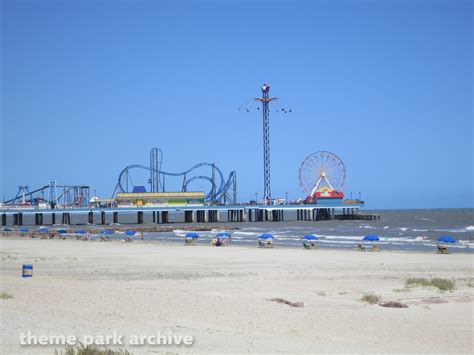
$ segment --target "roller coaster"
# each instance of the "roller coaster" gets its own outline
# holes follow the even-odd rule
[[[45,185],[33,190],[30,190],[29,186],[19,186],[18,191],[14,198],[3,202],[4,206],[20,207],[37,206],[41,204],[47,204],[50,208],[61,207],[67,208],[76,207],[88,207],[90,196],[90,188],[86,185],[57,185],[55,181],[50,181],[49,185]]]
[[[116,193],[124,193],[131,192],[130,188],[133,190],[134,185],[131,177],[133,170],[144,170],[149,172],[150,176],[148,182],[151,192],[166,192],[166,187],[165,185],[167,176],[177,178],[182,176],[181,191],[184,192],[188,191],[189,185],[194,182],[200,180],[210,183],[210,188],[205,197],[207,203],[214,204],[235,204],[237,201],[237,185],[236,172],[232,171],[226,180],[221,170],[213,163],[209,163],[205,162],[197,164],[190,168],[182,172],[177,173],[167,172],[162,170],[163,154],[160,148],[152,148],[150,152],[150,166],[135,164],[127,166],[120,172],[116,186],[114,191],[111,197],[116,197]],[[209,168],[208,175],[199,175],[196,171],[201,171]]]

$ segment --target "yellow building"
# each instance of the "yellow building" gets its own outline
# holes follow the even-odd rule
[[[138,193],[118,193],[115,199],[117,203],[118,207],[134,206],[138,207],[143,206],[199,206],[204,205],[205,196],[204,192],[142,192]]]

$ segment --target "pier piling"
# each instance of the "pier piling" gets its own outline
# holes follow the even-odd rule
[[[41,213],[35,213],[35,225],[43,225],[43,214]]]
[[[62,224],[65,225],[69,225],[70,223],[70,214],[68,213],[62,213]]]
[[[139,224],[143,224],[143,219],[144,221],[143,215],[143,211],[139,211],[138,213],[137,211],[137,223]]]
[[[4,212],[2,215],[2,226],[6,226],[7,224],[7,216]]]
[[[184,217],[185,223],[190,223],[194,222],[194,211],[190,210],[186,210],[185,212],[184,210]]]
[[[104,225],[106,224],[106,216],[105,211],[101,211],[101,224]]]
[[[92,211],[91,210],[88,214],[88,224],[93,224],[94,222],[94,215]]]

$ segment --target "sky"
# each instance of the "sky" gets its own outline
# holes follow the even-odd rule
[[[473,4],[468,0],[294,1],[243,1],[59,0],[53,1],[1,0],[1,150],[0,199],[9,199],[15,196],[19,185],[29,185],[31,190],[54,180],[60,185],[87,184],[101,197],[111,197],[121,170],[131,164],[149,165],[149,149],[159,147],[163,152],[163,171],[180,172],[200,162],[214,163],[227,175],[236,170],[239,201],[248,201],[263,193],[263,158],[262,115],[255,104],[250,111],[239,110],[261,94],[262,83],[271,85],[271,96],[279,97],[272,108],[291,108],[292,113],[270,113],[271,189],[273,197],[305,198],[297,180],[300,163],[311,153],[324,150],[336,153],[344,162],[348,175],[344,187],[346,196],[362,194],[368,208],[443,208],[474,207],[473,166]],[[137,171],[133,177],[134,185],[147,185],[147,174]],[[182,180],[167,179],[169,189],[179,189]],[[209,189],[207,182],[193,184],[192,190]]]

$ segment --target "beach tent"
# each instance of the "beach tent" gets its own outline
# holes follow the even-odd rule
[[[74,232],[77,234],[86,234],[86,231],[82,229],[79,229]]]
[[[134,236],[136,233],[136,231],[132,230],[126,230],[125,235],[130,236]]]
[[[377,235],[367,235],[362,239],[365,241],[379,241],[380,239],[381,238]]]
[[[227,232],[222,232],[217,234],[217,238],[230,238],[231,236],[231,234]]]
[[[258,237],[258,245],[259,247],[268,248],[273,248],[273,244],[274,236],[271,234],[263,234]]]
[[[38,232],[43,233],[47,233],[49,231],[48,228],[44,227],[41,228],[40,229],[39,227]]]
[[[195,245],[195,243],[199,237],[199,234],[194,232],[187,232],[185,236],[185,245]]]
[[[439,242],[450,243],[456,243],[456,239],[454,237],[450,236],[441,236],[438,240]]]
[[[113,231],[109,230],[105,229],[107,230],[103,230],[99,233],[106,235],[114,234],[113,233]]]
[[[29,232],[29,229],[27,228],[20,228],[19,231],[23,233]]]
[[[318,238],[317,236],[313,235],[306,235],[302,237],[303,243],[302,241],[304,249],[316,249],[317,247],[316,241]]]

